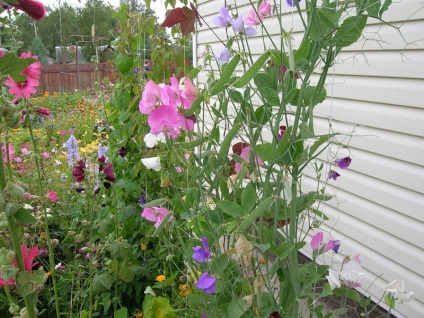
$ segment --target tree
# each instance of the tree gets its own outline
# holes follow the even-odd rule
[[[33,55],[37,55],[38,56],[38,60],[43,64],[45,64],[47,63],[48,51],[46,47],[42,41],[41,38],[37,37],[35,38],[34,38],[29,47],[28,50],[32,52]]]

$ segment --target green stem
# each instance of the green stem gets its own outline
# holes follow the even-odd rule
[[[55,268],[53,247],[51,242],[51,238],[49,230],[47,211],[44,207],[44,199],[42,202],[42,209],[44,212],[44,220],[45,230],[48,248],[49,254],[49,263],[51,276],[53,284],[56,312],[56,317],[60,318],[59,298],[56,279],[56,273]],[[27,116],[27,121],[29,129],[31,140],[35,154],[35,158],[39,192],[41,196],[44,194],[44,189],[43,185],[39,159],[40,155],[38,150],[29,116]]]

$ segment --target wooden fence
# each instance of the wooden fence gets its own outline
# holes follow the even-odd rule
[[[38,93],[49,92],[49,93],[58,92],[73,92],[76,90],[86,90],[92,88],[95,82],[103,82],[104,78],[108,78],[110,83],[115,83],[118,76],[118,72],[115,67],[108,63],[99,63],[97,73],[94,64],[60,64],[42,65],[42,71],[39,82]]]

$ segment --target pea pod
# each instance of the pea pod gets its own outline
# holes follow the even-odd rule
[[[237,124],[233,126],[233,127],[228,133],[224,139],[218,154],[218,160],[223,160],[227,155],[232,141],[235,136],[238,132],[241,126],[240,124]]]
[[[202,144],[202,143],[208,139],[208,137],[204,136],[197,139],[191,141],[180,143],[180,146],[184,149],[191,149]]]
[[[264,64],[268,59],[270,55],[269,52],[265,52],[246,72],[243,76],[238,79],[233,85],[235,88],[239,88],[243,87],[257,74]]]
[[[167,202],[168,199],[166,198],[159,198],[161,199],[154,200],[140,206],[143,208],[146,208],[150,207],[159,206],[166,202]]]
[[[238,53],[227,65],[223,70],[223,71],[220,78],[216,83],[211,92],[211,96],[215,95],[219,93],[225,89],[225,85],[229,80],[238,64],[240,60],[240,56]]]

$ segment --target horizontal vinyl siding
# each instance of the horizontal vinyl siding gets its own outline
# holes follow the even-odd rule
[[[370,273],[363,281],[365,289],[378,299],[382,296],[385,284],[395,279],[404,279],[407,290],[415,291],[418,297],[409,303],[398,304],[396,309],[403,315],[410,318],[424,317],[424,224],[424,16],[423,4],[410,0],[402,0],[393,4],[383,17],[393,22],[394,28],[383,24],[375,19],[370,19],[361,40],[343,51],[338,58],[335,66],[329,73],[326,84],[328,99],[315,108],[315,130],[317,134],[329,133],[329,122],[334,131],[342,133],[336,138],[343,143],[349,142],[349,150],[333,145],[317,159],[325,163],[327,172],[337,158],[350,155],[353,160],[348,170],[337,169],[341,176],[337,181],[329,180],[323,174],[321,182],[328,182],[326,191],[335,195],[335,200],[319,205],[329,218],[323,226],[327,236],[342,240],[341,254],[333,256],[340,261],[344,255],[360,254],[363,267]],[[277,45],[280,38],[279,20],[285,30],[293,30],[293,48],[297,48],[303,36],[301,19],[296,14],[292,17],[290,8],[285,6],[283,0],[284,14],[280,18],[268,17],[263,21],[269,28]],[[200,13],[222,40],[226,39],[225,29],[213,27],[212,19],[225,1],[200,1],[198,8]],[[205,45],[210,45],[214,53],[219,53],[224,47],[212,32],[200,27],[196,36],[197,52],[201,52]],[[268,40],[264,43],[259,34],[249,40],[254,61],[267,48],[273,48]],[[312,169],[304,169],[304,187],[313,189],[317,186]],[[249,9],[248,0],[237,1],[240,13],[246,15]],[[207,74],[201,74],[198,79],[201,86],[206,82]],[[331,263],[332,259],[328,253],[322,261]],[[317,79],[316,75],[311,77],[312,85]],[[233,5],[234,1],[228,0],[226,6]],[[202,59],[198,56],[198,64],[202,66]],[[241,69],[237,69],[236,75],[242,75]],[[304,1],[299,4],[304,8]]]

